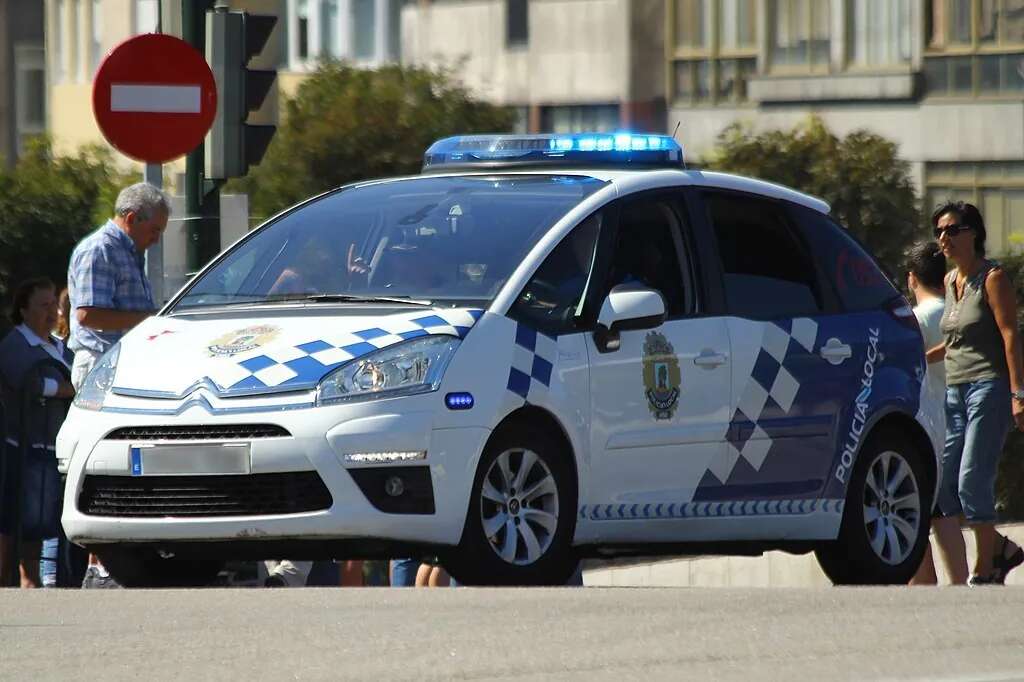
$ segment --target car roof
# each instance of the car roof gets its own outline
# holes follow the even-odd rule
[[[827,215],[831,212],[829,204],[820,198],[800,192],[785,186],[758,179],[725,173],[707,171],[666,168],[662,169],[634,169],[567,167],[534,167],[530,168],[494,168],[433,173],[422,175],[379,179],[356,183],[362,185],[419,178],[459,177],[506,175],[569,175],[590,177],[615,185],[618,194],[622,196],[647,189],[677,186],[692,186],[709,187],[749,193],[792,202]]]

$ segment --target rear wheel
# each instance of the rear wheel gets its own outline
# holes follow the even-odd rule
[[[154,549],[140,548],[108,547],[94,550],[104,567],[119,585],[128,588],[151,588],[202,587],[212,585],[225,562],[218,560],[194,560],[163,556]]]
[[[471,493],[470,504],[462,539],[457,549],[444,559],[445,566],[459,582],[470,585],[564,585],[575,571],[578,561],[570,549],[574,530],[577,492],[573,469],[569,463],[570,452],[564,452],[557,439],[530,423],[521,421],[507,425],[493,436],[481,459]]]
[[[885,431],[876,434],[865,444],[851,475],[840,533],[836,541],[825,544],[816,550],[819,564],[834,584],[906,584],[913,575],[921,562],[928,538],[932,493],[920,453],[905,436],[892,431]]]

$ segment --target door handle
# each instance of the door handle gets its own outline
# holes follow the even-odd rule
[[[726,363],[728,359],[727,354],[717,353],[709,350],[705,350],[699,355],[695,357],[693,361],[695,365],[703,368],[712,369]]]
[[[838,365],[852,356],[852,350],[850,346],[835,338],[830,338],[820,350],[821,357],[833,365]]]

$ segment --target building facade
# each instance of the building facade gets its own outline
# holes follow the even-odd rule
[[[664,129],[664,1],[658,0],[417,0],[406,5],[401,14],[402,62],[452,68],[470,90],[485,100],[517,108],[520,132],[610,131],[621,128],[652,131]]]
[[[46,124],[46,79],[45,72],[43,7],[37,3],[12,0],[0,0],[0,157],[8,168],[13,166],[29,138],[44,133]]]
[[[986,215],[991,252],[1004,253],[1024,243],[1024,0],[666,0],[666,85],[669,130],[676,126],[690,156],[702,157],[712,149],[719,133],[733,122],[745,122],[757,130],[792,127],[814,112],[838,135],[864,128],[898,142],[901,156],[909,161],[926,209],[949,197],[974,201]]]

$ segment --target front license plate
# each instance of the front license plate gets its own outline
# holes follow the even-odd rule
[[[234,474],[249,474],[251,470],[249,443],[182,444],[164,445],[140,444],[130,446],[131,476]]]

